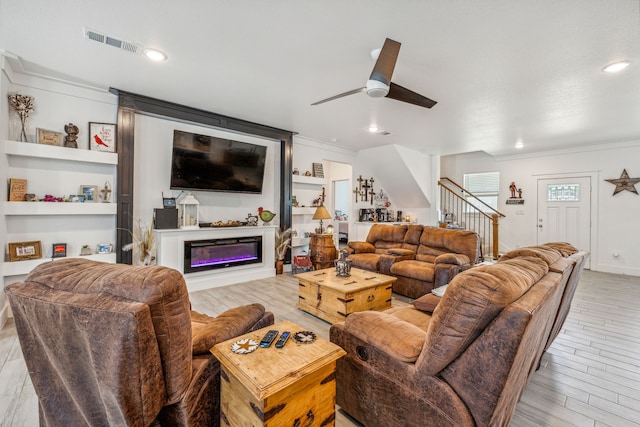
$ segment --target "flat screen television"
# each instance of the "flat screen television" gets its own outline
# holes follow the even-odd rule
[[[182,131],[174,129],[170,189],[250,193],[258,194],[262,193],[267,147],[260,145]]]

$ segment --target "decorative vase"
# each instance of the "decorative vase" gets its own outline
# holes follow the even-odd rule
[[[277,276],[278,275],[283,274],[283,267],[284,263],[283,260],[276,260],[275,267]]]

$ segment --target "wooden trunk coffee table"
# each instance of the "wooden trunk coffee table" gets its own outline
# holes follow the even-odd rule
[[[296,425],[331,426],[335,425],[335,391],[336,387],[335,372],[336,360],[346,354],[342,348],[317,336],[313,342],[299,343],[294,338],[294,333],[304,331],[302,327],[288,321],[283,321],[270,326],[215,345],[211,351],[221,364],[221,426],[292,426]],[[236,354],[231,349],[232,345],[243,339],[252,339],[259,342],[266,332],[271,329],[291,332],[291,336],[283,348],[275,348],[275,341],[267,348],[258,347],[255,351],[245,354]]]
[[[392,284],[397,278],[356,268],[351,268],[351,277],[337,277],[334,267],[321,270],[307,272],[294,275],[299,281],[299,298],[297,307],[331,323],[337,323],[345,320],[346,316],[354,312],[369,310],[376,310],[381,311],[391,308]]]

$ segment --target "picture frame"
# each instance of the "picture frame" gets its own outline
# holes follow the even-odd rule
[[[59,132],[40,128],[36,128],[36,143],[41,144],[55,146],[64,146],[64,136],[62,132]]]
[[[323,164],[321,163],[314,163],[312,164],[313,168],[313,176],[316,177],[320,178],[324,178]]]
[[[67,244],[65,243],[56,243],[52,244],[52,258],[57,258],[66,257],[67,255]]]
[[[25,201],[25,197],[27,193],[27,179],[9,178],[9,201]]]
[[[97,202],[99,197],[98,188],[96,185],[81,185],[79,189],[79,196],[84,196],[84,202],[91,202],[89,203]]]
[[[42,252],[41,241],[28,241],[26,242],[16,242],[8,243],[9,251],[9,261],[13,262],[18,261],[36,259],[42,258]]]
[[[89,145],[91,150],[106,152],[116,152],[116,124],[107,123],[89,122]]]
[[[112,244],[102,243],[103,244],[98,244],[96,248],[96,253],[99,254],[108,254],[113,252],[113,246]]]

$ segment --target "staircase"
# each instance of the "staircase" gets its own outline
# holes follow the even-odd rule
[[[471,230],[479,234],[481,243],[481,258],[490,257],[494,260],[498,259],[499,247],[499,219],[506,215],[494,209],[458,184],[446,177],[442,177],[438,182],[440,193],[440,206],[442,213],[442,218],[440,225],[447,228]]]

